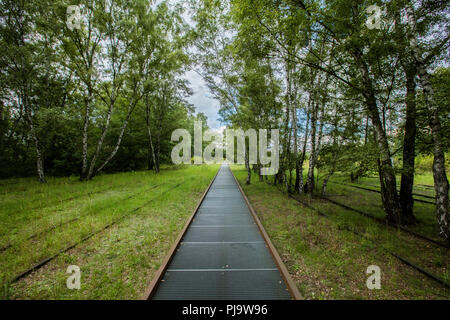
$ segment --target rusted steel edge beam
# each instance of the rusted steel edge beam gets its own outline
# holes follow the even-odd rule
[[[251,213],[253,218],[256,223],[261,234],[269,250],[286,284],[288,290],[291,296],[295,300],[304,300],[304,298],[299,291],[295,283],[292,279],[287,269],[277,251],[275,247],[272,243],[269,237],[247,197],[242,188],[239,182],[234,175],[230,167],[230,170],[247,205]]]
[[[215,180],[220,170],[220,167],[204,192],[193,212],[187,221],[185,225],[175,241],[162,263],[149,285],[146,291],[141,300],[149,300],[153,297],[160,282],[172,259],[175,254],[178,247],[187,230],[192,222],[198,210],[210,188],[212,184]]]

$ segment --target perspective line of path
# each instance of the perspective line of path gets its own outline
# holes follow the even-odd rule
[[[228,165],[224,164],[220,169],[196,213],[193,220],[182,239],[161,280],[158,284],[151,299],[192,300],[212,299],[216,300],[229,299],[233,300],[266,299],[292,299],[287,286],[253,218]]]

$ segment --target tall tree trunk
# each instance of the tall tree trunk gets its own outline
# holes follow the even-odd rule
[[[31,109],[27,111],[27,116],[30,128],[30,132],[35,146],[36,156],[36,165],[38,177],[40,182],[42,183],[46,183],[46,181],[44,171],[43,158],[41,149],[39,141],[34,124],[31,113]],[[30,107],[26,107],[27,110]]]
[[[439,117],[439,108],[434,99],[434,94],[430,78],[418,47],[416,35],[416,21],[413,9],[409,4],[405,8],[407,13],[409,30],[409,44],[412,56],[415,60],[420,82],[425,100],[425,104],[427,108],[429,120],[429,125],[432,131],[433,149],[434,158],[433,165],[433,170],[434,184],[436,195],[436,215],[440,230],[440,235],[449,242],[450,240],[450,218],[448,213],[449,201],[449,183],[446,175],[445,162],[445,156],[442,143],[442,134],[441,125]]]
[[[36,155],[37,171],[40,183],[46,183],[46,180],[44,172],[43,158],[42,154],[37,137],[34,134],[33,139],[35,143],[36,153]]]
[[[296,193],[299,193],[300,187],[300,175],[302,174],[301,170],[302,171],[300,167],[299,155],[297,152],[295,159],[295,178],[294,189]]]
[[[82,167],[81,171],[80,180],[82,181],[87,179],[88,171],[88,133],[90,113],[92,96],[92,92],[89,84],[88,87],[88,94],[86,98],[85,109],[85,113],[83,129],[82,134]]]
[[[113,99],[110,103],[108,110],[107,119],[101,136],[98,141],[97,145],[96,150],[91,160],[87,177],[88,177],[89,180],[91,176],[92,177],[96,163],[98,157],[102,148],[104,141],[110,125],[110,120],[111,120],[114,103],[114,98],[111,99]]]
[[[319,132],[318,140],[316,146],[316,150],[314,156],[313,171],[316,166],[321,148],[321,144],[323,136],[324,113],[325,112],[323,108],[322,110],[321,117],[320,119]],[[317,168],[317,180],[315,184],[314,185],[314,189],[317,189],[317,187],[319,183],[319,179],[320,175],[319,172],[319,168]]]
[[[161,127],[157,128],[159,129],[156,135],[156,144],[155,161],[155,172],[158,173],[160,172],[160,137]]]
[[[327,100],[327,92],[321,93],[321,79],[319,76],[317,87],[315,91],[316,95],[315,99],[316,101],[313,113],[312,123],[311,150],[307,180],[306,187],[306,192],[312,194],[315,188],[315,184],[314,171],[320,150],[321,142],[323,134],[323,127],[324,121],[325,107]],[[321,112],[318,136],[316,142],[316,135],[319,107],[321,105]],[[328,84],[329,77],[327,73],[325,80],[324,87],[326,88]]]
[[[409,224],[414,223],[415,219],[413,212],[413,205],[414,201],[412,196],[414,180],[415,141],[416,131],[416,84],[415,80],[416,74],[416,69],[413,64],[405,62],[404,66],[406,78],[406,115],[405,130],[403,146],[403,166],[401,178],[400,197],[400,202],[404,221]]]
[[[313,107],[313,111],[311,115],[311,147],[309,161],[309,166],[305,188],[305,192],[310,194],[313,192],[314,188],[314,169],[315,163],[314,159],[316,151],[316,137],[318,105],[318,103],[316,103],[312,102]]]
[[[380,157],[379,162],[379,172],[383,206],[385,211],[387,220],[397,224],[403,224],[402,214],[397,190],[395,173],[392,164],[388,141],[381,121],[374,90],[372,80],[369,75],[369,69],[362,57],[360,51],[356,51],[354,54],[355,59],[360,69],[363,83],[365,89],[364,94],[367,110],[374,128],[374,133],[376,144],[377,142]]]
[[[248,142],[250,141],[245,141],[246,139],[244,141],[245,145],[245,165],[247,172],[246,185],[250,185],[251,183],[251,168],[249,162],[249,149]]]
[[[290,107],[290,68],[289,63],[286,59],[285,64],[285,70],[287,91],[286,93],[285,100],[286,104],[285,113],[284,134],[285,138],[284,139],[283,150],[280,168],[281,170],[280,174],[280,178],[284,181],[287,191],[289,190],[288,180],[286,176],[286,171],[288,167],[290,148],[289,149],[290,143],[290,131],[289,129],[291,108]]]
[[[314,170],[316,165],[320,150],[323,133],[323,128],[325,111],[328,95],[326,91],[328,84],[329,79],[329,75],[327,73],[323,86],[325,89],[321,91],[321,79],[319,76],[316,91],[316,105],[313,113],[314,119],[314,125],[313,129],[314,133],[314,142],[312,139],[312,147],[309,165],[308,175],[306,187],[308,193],[312,194],[315,188]],[[320,122],[319,127],[318,137],[316,143],[316,135],[319,106],[321,106],[321,115],[319,121]]]
[[[150,124],[150,109],[149,104],[147,98],[146,105],[146,123],[149,140],[148,153],[149,151],[149,161],[148,170],[150,170],[154,167],[156,172],[156,157],[152,139],[152,134]],[[152,161],[151,165],[150,163],[150,157]]]
[[[140,99],[134,99],[134,101],[130,103],[129,109],[120,131],[119,136],[116,142],[116,144],[113,150],[110,154],[105,160],[99,168],[95,171],[95,175],[97,175],[109,162],[116,154],[121,144],[122,139],[132,113],[136,106],[139,100]],[[94,174],[90,176],[88,176],[88,179],[91,179],[94,175]]]
[[[303,193],[305,188],[304,184],[303,173],[303,166],[306,154],[306,149],[309,133],[309,126],[310,120],[309,111],[308,111],[307,110],[307,118],[305,130],[305,134],[304,138],[302,151],[298,167],[299,167],[299,185],[298,190],[297,188],[299,194]],[[308,105],[308,109],[309,110],[310,100],[309,99]]]
[[[30,133],[33,140],[35,146],[36,156],[36,167],[39,180],[42,183],[46,183],[44,171],[43,157],[41,148],[34,123],[31,107],[31,103],[29,99],[31,90],[28,81],[25,81],[22,98],[23,107],[30,130]]]
[[[292,98],[293,103],[292,112],[292,121],[294,140],[294,149],[295,171],[295,175],[294,192],[298,192],[300,183],[300,176],[299,178],[300,173],[299,162],[298,141],[297,115],[297,107],[296,103],[297,99],[297,91],[295,88],[295,92],[293,95],[293,100]]]
[[[374,126],[376,139],[380,153],[379,168],[381,187],[383,206],[387,216],[387,220],[399,224],[403,224],[400,205],[399,202],[396,185],[396,180],[395,173],[392,166],[390,153],[387,138],[382,126],[379,116],[377,119],[378,112],[375,97],[372,97],[368,103],[369,107],[369,112],[372,114],[371,119]]]

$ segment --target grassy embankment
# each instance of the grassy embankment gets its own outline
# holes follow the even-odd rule
[[[140,298],[209,183],[217,171],[219,166],[190,166],[164,169],[159,175],[145,171],[102,175],[89,182],[78,182],[77,177],[63,178],[50,178],[47,184],[41,185],[33,179],[12,179],[0,181],[0,267],[1,299],[131,299]],[[115,221],[116,223],[54,259],[45,266],[16,282],[11,284],[12,278],[46,258],[51,256]],[[67,290],[66,281],[69,276],[66,272],[68,265],[78,265],[81,269],[81,290]]]
[[[260,182],[254,174],[251,185],[245,185],[246,172],[242,166],[233,166],[232,170],[237,177],[268,233],[303,295],[310,299],[449,299],[450,293],[444,287],[404,264],[381,248],[381,246],[398,254],[448,282],[450,281],[449,269],[450,261],[448,250],[412,236],[400,230],[379,224],[368,218],[320,199],[302,196],[298,198],[329,215],[329,219],[321,217],[313,210],[303,206],[266,182]],[[328,196],[337,201],[379,217],[384,217],[379,194],[336,184],[329,183]],[[433,205],[415,202],[415,212],[420,222],[413,230],[437,239],[437,228]],[[382,273],[380,290],[369,290],[366,285],[366,270],[369,265],[379,265]],[[376,179],[366,178],[361,182],[373,184],[372,188],[376,189]],[[417,184],[431,184],[428,177],[420,177]],[[364,235],[367,239],[362,238],[347,230],[349,227]],[[433,194],[432,190],[428,190],[426,194]]]

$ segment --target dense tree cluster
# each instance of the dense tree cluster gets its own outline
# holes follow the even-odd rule
[[[183,75],[192,62],[188,54],[192,33],[181,17],[182,6],[170,6],[164,2],[158,5],[142,0],[31,1],[1,0],[0,5],[0,165],[0,177],[25,176],[37,171],[40,180],[44,183],[46,174],[55,175],[80,174],[81,180],[89,180],[101,171],[133,170],[147,166],[159,172],[160,163],[170,161],[172,131],[177,128],[191,128],[195,118],[193,107],[185,99],[193,93]],[[81,18],[78,29],[67,22],[70,18],[69,5],[79,5]]]
[[[221,119],[229,128],[256,129],[280,129],[280,171],[270,180],[291,192],[311,194],[326,191],[327,182],[336,173],[346,174],[353,181],[371,172],[378,172],[381,189],[381,199],[387,220],[396,224],[415,224],[412,193],[417,155],[431,155],[436,197],[436,214],[442,237],[450,239],[448,184],[445,156],[449,148],[450,70],[448,66],[449,32],[449,2],[430,0],[228,0],[187,0],[171,6],[166,3],[143,0],[84,0],[73,3],[63,0],[24,1],[20,0],[0,0],[0,177],[23,176],[37,171],[40,180],[45,183],[45,174],[58,175],[80,174],[80,180],[89,180],[102,171],[130,170],[145,167],[159,171],[160,164],[169,160],[172,147],[171,134],[178,127],[192,131],[194,119],[206,120],[202,113],[196,116],[186,99],[192,92],[183,75],[192,65],[200,73],[219,102]],[[81,10],[80,28],[67,24],[69,5],[78,5]],[[263,180],[261,163],[250,166],[247,151],[246,162],[249,184],[253,171]],[[182,18],[183,4],[189,4],[192,23],[188,25]],[[317,191],[320,177],[322,188]]]
[[[448,212],[448,182],[446,171],[445,155],[449,147],[449,109],[450,105],[448,55],[450,28],[448,13],[449,5],[446,1],[374,0],[335,0],[329,1],[307,0],[206,0],[198,1],[192,0],[191,4],[195,14],[197,36],[196,42],[205,79],[220,102],[222,119],[230,126],[258,128],[278,128],[281,134],[280,153],[280,168],[272,183],[283,185],[290,192],[311,194],[315,192],[319,172],[323,193],[331,176],[337,172],[348,174],[353,181],[370,172],[378,172],[381,188],[381,198],[388,222],[399,224],[415,224],[412,193],[416,154],[431,154],[433,158],[433,171],[436,196],[436,213],[442,237],[450,239],[450,218]],[[397,174],[401,174],[400,191],[397,186]],[[374,14],[373,5],[379,8],[380,15]],[[249,184],[252,171],[247,164]],[[307,163],[307,170],[304,180],[303,168]],[[260,172],[257,164],[254,172]]]

